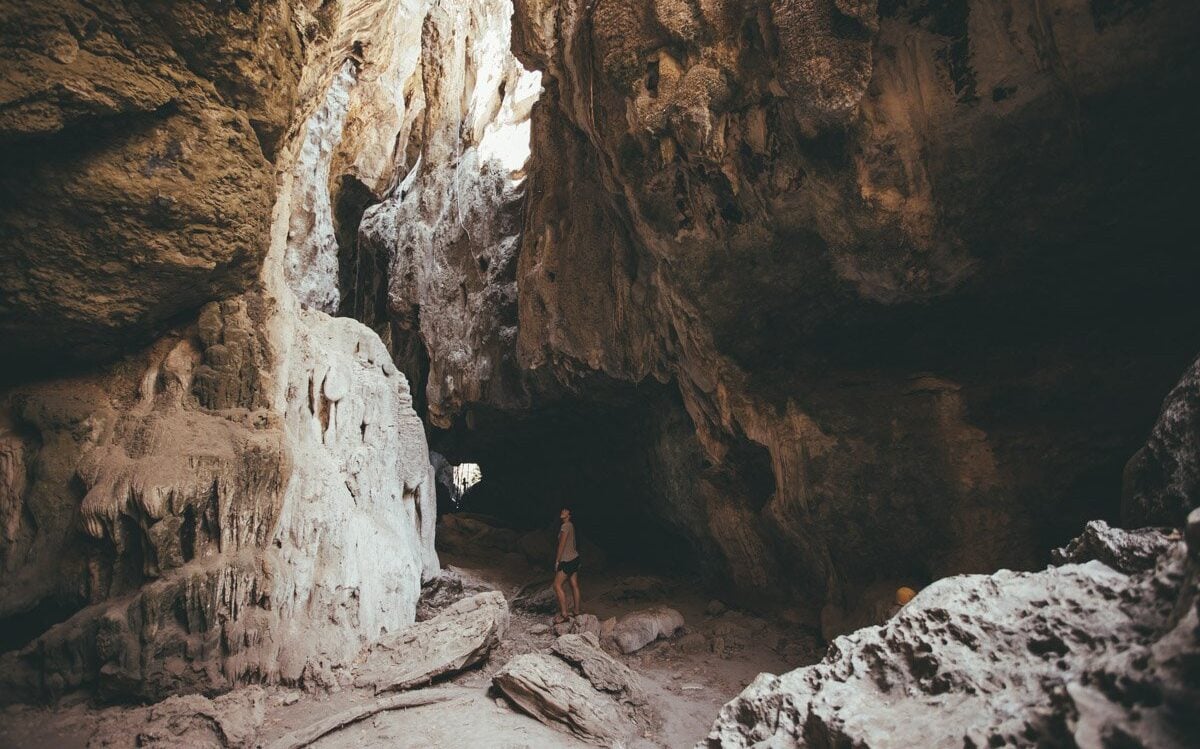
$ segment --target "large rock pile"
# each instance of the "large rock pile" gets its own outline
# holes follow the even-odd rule
[[[1196,718],[1200,695],[1195,663],[1200,650],[1200,507],[1191,510],[1182,533],[1172,528],[1125,531],[1095,520],[1080,537],[1052,554],[1059,565],[1040,572],[1010,572],[945,578],[928,587],[885,624],[836,639],[822,662],[778,677],[765,673],[723,708],[704,745],[718,747],[755,745],[825,747],[1133,746],[1189,747],[1200,733]],[[1177,502],[1195,508],[1200,497],[1180,490],[1180,481],[1161,481],[1164,466],[1172,476],[1195,461],[1193,435],[1200,422],[1188,389],[1191,371],[1166,400],[1148,448],[1156,457],[1149,467],[1135,459],[1126,475],[1145,488],[1138,501],[1145,507],[1162,508]]]

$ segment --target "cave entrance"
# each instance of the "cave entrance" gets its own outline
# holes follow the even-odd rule
[[[455,487],[460,498],[470,489],[479,483],[483,478],[480,466],[476,463],[468,463],[457,464],[452,467],[452,479]]]

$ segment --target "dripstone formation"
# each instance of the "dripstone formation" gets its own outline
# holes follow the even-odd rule
[[[3,253],[9,264],[2,307],[6,386],[0,398],[0,564],[0,616],[5,621],[0,690],[5,700],[37,700],[83,686],[109,698],[161,698],[173,693],[220,692],[247,681],[332,684],[332,668],[351,660],[367,642],[414,622],[421,582],[439,569],[433,545],[435,494],[425,435],[406,380],[379,337],[364,325],[301,306],[284,273],[290,246],[289,207],[314,195],[303,137],[310,110],[344,67],[384,72],[394,51],[382,36],[376,56],[346,61],[362,28],[399,28],[393,6],[366,4],[310,10],[304,3],[184,4],[61,3],[4,6]],[[377,163],[356,153],[365,173]]]

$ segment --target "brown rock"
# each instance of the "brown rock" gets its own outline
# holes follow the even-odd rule
[[[98,7],[70,0],[6,3],[0,14],[0,43],[7,61],[0,130],[0,147],[6,166],[0,179],[0,232],[6,236],[0,255],[9,271],[0,282],[0,351],[23,367],[44,366],[51,357],[81,360],[108,358],[128,347],[145,345],[178,314],[193,313],[205,302],[238,294],[251,286],[267,251],[271,203],[274,197],[272,168],[260,137],[282,131],[292,118],[302,53],[276,3],[255,1],[253,9],[211,9],[200,3],[158,7],[151,12],[169,22],[163,26],[121,2]],[[236,89],[251,96],[225,96]]]
[[[260,686],[250,686],[212,699],[199,695],[173,696],[157,704],[102,719],[88,742],[88,748],[135,746],[167,748],[185,746],[201,749],[240,749],[253,746],[265,714],[265,692]]]

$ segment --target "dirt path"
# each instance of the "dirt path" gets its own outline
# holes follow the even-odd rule
[[[814,639],[792,626],[735,611],[706,611],[711,601],[691,581],[668,577],[646,577],[615,570],[583,574],[585,611],[604,619],[653,605],[669,605],[682,613],[687,624],[683,634],[671,640],[660,640],[631,655],[615,655],[641,676],[659,721],[631,743],[630,747],[688,747],[705,736],[720,707],[761,672],[779,673],[818,659],[820,652]],[[373,747],[577,747],[589,746],[518,711],[491,689],[491,678],[514,654],[547,650],[556,635],[546,626],[552,617],[513,610],[506,638],[482,665],[436,685],[465,692],[461,699],[409,709],[385,712],[339,730],[311,745],[320,749],[367,749]],[[133,746],[128,722],[121,719],[123,707],[95,709],[78,701],[55,708],[10,707],[0,713],[0,747],[85,747],[91,738],[93,746]],[[283,735],[357,705],[369,704],[377,699],[370,691],[346,686],[330,694],[311,694],[276,686],[267,690],[265,718],[258,731],[256,745],[265,747]],[[442,561],[497,586],[510,601],[524,584],[549,576],[549,570],[534,569],[513,554],[471,558],[446,554]]]

